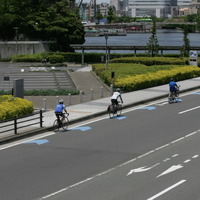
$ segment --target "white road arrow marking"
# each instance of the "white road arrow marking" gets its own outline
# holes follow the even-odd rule
[[[179,169],[183,167],[183,166],[179,164],[180,165],[174,165],[162,173],[158,176],[156,177],[159,177],[167,174]]]
[[[161,163],[158,163],[150,167],[146,168],[145,169],[146,166],[134,169],[130,170],[128,174],[126,175],[128,176],[134,173],[143,172],[147,171],[153,168],[154,167],[155,167]]]

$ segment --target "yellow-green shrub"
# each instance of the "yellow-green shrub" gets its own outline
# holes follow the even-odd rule
[[[171,77],[174,77],[177,81],[200,76],[200,70],[198,67],[192,66],[185,66],[187,67],[175,68],[174,68],[170,70],[163,70],[152,73],[140,74],[141,75],[132,76],[128,76],[124,78],[117,78],[115,81],[115,86],[118,87],[122,88],[125,91],[131,91],[135,90],[142,89],[159,85],[165,84],[169,82]]]
[[[2,120],[14,118],[14,116],[18,116],[17,117],[25,115],[30,114],[33,112],[33,103],[25,99],[18,98],[14,98],[10,95],[5,95],[0,97],[0,111],[1,109],[0,116],[0,120]]]

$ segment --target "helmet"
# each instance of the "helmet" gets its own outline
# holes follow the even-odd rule
[[[117,88],[116,91],[119,92],[120,92],[120,88]]]
[[[63,99],[59,99],[59,103],[62,104],[63,104]]]
[[[172,76],[171,81],[175,81],[175,80]]]

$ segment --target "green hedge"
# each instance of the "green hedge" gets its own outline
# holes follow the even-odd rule
[[[99,76],[103,82],[104,82],[108,85],[114,84],[114,87],[118,87],[122,88],[125,92],[128,92],[149,87],[157,86],[163,84],[165,84],[169,82],[171,77],[175,77],[177,81],[195,77],[200,76],[200,68],[196,67],[197,66],[179,65],[164,65],[146,66],[141,64],[137,64],[127,63],[129,64],[121,63],[110,63],[108,69],[109,70],[105,70],[105,66],[101,64],[95,64],[93,65],[93,69],[97,76]],[[116,72],[115,73],[115,77],[113,79],[111,76],[112,71]]]
[[[155,65],[182,65],[187,64],[188,60],[188,58],[176,58],[170,57],[172,58],[164,57],[126,57],[122,58],[118,58],[110,60],[110,63],[138,63],[143,64],[148,66]]]
[[[147,88],[165,84],[169,83],[171,77],[174,77],[176,81],[185,80],[185,79],[194,78],[200,76],[200,69],[194,66],[184,66],[186,67],[176,68],[169,70],[158,71],[154,73],[140,74],[141,75],[132,76],[128,76],[125,78],[120,78],[115,81],[115,87],[119,87],[123,90],[127,92],[133,91],[135,90]]]
[[[53,63],[73,62],[77,63],[81,63],[82,61],[82,53],[61,52],[45,52],[43,53],[36,54],[30,55],[25,55],[13,56],[11,60],[14,62],[42,62],[46,59],[48,62]],[[148,54],[137,54],[137,57],[135,57],[135,54],[125,54],[111,53],[110,56],[110,62],[126,62],[126,58],[129,57],[128,62],[130,62],[129,58],[130,59],[132,59],[132,63],[135,58],[135,62],[140,62],[142,61],[144,56],[146,60],[148,58]],[[98,63],[105,62],[105,53],[84,53],[84,62],[87,63]],[[163,61],[162,59],[159,61],[158,58],[164,58],[165,59],[166,55],[167,57],[176,58],[180,57],[180,55],[180,54],[169,54],[165,55],[161,55],[157,58],[153,58],[157,59],[159,63],[160,62]],[[118,60],[113,60],[111,59],[116,59],[118,58],[122,59],[125,58],[125,60],[120,61],[122,60],[116,61]],[[182,59],[178,58],[179,62]],[[158,64],[155,61],[154,62],[154,64]],[[150,57],[149,59],[152,60],[152,57]],[[104,58],[104,60],[101,59]],[[184,63],[184,58],[183,61]]]
[[[1,112],[0,113],[0,120],[13,119],[16,115],[17,117],[25,115],[30,114],[33,112],[33,103],[25,99],[18,98],[14,98],[10,95],[3,95],[5,96],[0,96],[0,108]]]
[[[66,95],[70,94],[73,95],[77,95],[81,92],[79,90],[73,89],[61,89],[57,90],[49,89],[35,89],[33,90],[25,90],[24,92],[24,96],[49,96]],[[11,94],[11,91],[8,91],[0,90],[0,95],[7,95]]]

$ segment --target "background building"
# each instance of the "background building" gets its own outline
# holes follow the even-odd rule
[[[129,8],[130,16],[133,17],[142,17],[155,16],[159,18],[167,18],[171,16],[171,7],[172,5],[176,6],[176,2],[173,0],[129,0],[128,4]]]
[[[128,15],[128,0],[111,0],[110,2],[111,6],[115,7],[116,13],[116,15],[121,16]]]

